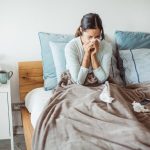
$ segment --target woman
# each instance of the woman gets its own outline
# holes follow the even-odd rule
[[[107,43],[104,39],[104,32],[101,19],[98,14],[90,13],[85,15],[84,15],[81,21],[81,23],[75,34],[76,37],[67,44],[65,48],[65,54],[67,67],[69,71],[74,82],[78,84],[86,85],[90,85],[94,83],[102,83],[107,80],[107,79],[109,75],[110,66],[112,54],[112,49],[111,45]]]

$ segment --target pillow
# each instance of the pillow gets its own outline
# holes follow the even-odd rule
[[[65,43],[51,42],[50,40],[49,44],[51,48],[52,53],[54,62],[56,68],[57,82],[61,81],[60,80],[60,77],[63,71],[64,72],[66,69],[66,63],[65,56],[65,52],[64,50],[67,43]]]
[[[117,49],[117,65],[120,71],[120,75],[123,81],[126,82],[125,79],[125,74],[123,66],[123,62],[119,55],[119,51],[122,50],[135,49],[146,48],[150,48],[150,33],[139,32],[135,32],[121,31],[116,31],[115,33],[115,37]]]
[[[131,84],[139,83],[148,82],[150,81],[150,49],[146,49],[144,48],[142,49],[135,49],[121,50],[119,51],[120,55],[121,58],[123,62],[124,74],[126,85]]]
[[[25,105],[29,112],[31,113],[35,110],[34,109],[38,108],[35,106],[39,106],[39,108],[43,108],[44,104],[45,104],[50,100],[48,99],[52,96],[53,92],[52,90],[48,91],[45,91],[43,87],[38,87],[40,88],[36,88],[32,90],[28,93],[27,94],[25,97]]]
[[[115,38],[117,46],[119,50],[132,49],[146,48],[150,48],[150,33],[138,32],[134,32],[120,31],[116,31],[115,34]]]
[[[27,109],[31,114],[31,122],[34,129],[35,129],[36,124],[38,119],[40,115],[43,111],[44,107],[47,106],[48,103],[53,94],[53,90],[47,91],[45,91],[43,87],[39,87],[41,88],[36,88],[32,90],[28,93],[27,94],[25,97],[25,105]]]
[[[55,42],[61,43],[68,42],[75,36],[71,35],[63,34],[59,34],[49,33],[39,32],[38,34],[39,36],[41,48],[42,61],[43,65],[43,72],[44,86],[45,90],[49,90],[55,88],[57,84],[56,70],[55,68],[54,61],[52,56],[51,47],[50,48],[49,43],[50,41]]]

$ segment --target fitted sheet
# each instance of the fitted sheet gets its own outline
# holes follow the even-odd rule
[[[34,128],[35,128],[37,121],[40,115],[43,110],[43,109],[47,104],[52,95],[52,90],[45,91],[44,88],[45,87],[39,87],[41,88],[36,88],[31,91],[26,95],[25,100],[25,105],[27,109],[31,114],[31,123],[33,127]]]

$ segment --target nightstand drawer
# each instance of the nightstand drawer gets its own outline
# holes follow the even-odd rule
[[[9,113],[9,109],[10,105],[9,107],[8,97],[8,93],[6,92],[0,92],[0,139],[6,139],[10,138],[10,126]]]

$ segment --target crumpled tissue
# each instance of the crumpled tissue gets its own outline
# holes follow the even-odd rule
[[[106,81],[104,85],[104,87],[100,95],[99,96],[100,100],[101,100],[107,103],[113,103],[111,102],[115,99],[114,98],[110,96],[110,89],[108,81]]]

